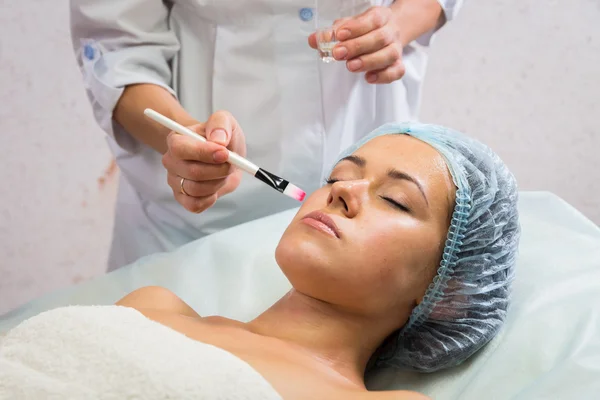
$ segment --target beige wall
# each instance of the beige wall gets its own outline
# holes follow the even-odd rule
[[[105,270],[110,235],[116,185],[112,176],[102,180],[112,160],[101,131],[94,125],[92,115],[74,58],[68,32],[68,0],[0,0],[0,128],[2,144],[0,148],[0,239],[0,313],[43,293],[101,273]]]
[[[600,2],[596,0],[559,1],[555,0],[467,0],[464,8],[455,23],[447,26],[434,43],[425,88],[421,119],[451,126],[479,138],[497,151],[517,176],[521,188],[525,190],[549,190],[561,196],[596,222],[600,222]]]
[[[545,0],[469,1],[457,20],[443,31],[434,44],[422,111],[422,120],[450,125],[480,138],[495,148],[516,173],[522,188],[550,190],[562,196],[596,222],[600,224],[600,162],[597,156],[600,146],[600,9],[596,0],[553,1]],[[102,273],[105,267],[112,222],[112,210],[116,186],[115,175],[110,167],[111,159],[100,130],[95,126],[72,54],[68,32],[68,0],[0,0],[0,130],[3,140],[0,150],[0,199],[0,313],[43,293]]]

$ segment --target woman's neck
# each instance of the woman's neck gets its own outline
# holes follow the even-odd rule
[[[293,289],[270,308],[248,324],[248,328],[254,333],[279,339],[299,347],[310,355],[354,384],[364,387],[364,371],[370,357],[390,331],[389,327],[383,326],[382,319],[376,320],[364,318],[344,311],[332,305],[305,295]]]

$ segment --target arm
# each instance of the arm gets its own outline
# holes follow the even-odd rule
[[[352,72],[365,73],[365,78],[369,83],[376,84],[390,83],[402,78],[405,68],[402,59],[403,51],[411,42],[415,41],[422,45],[428,45],[434,32],[439,28],[458,11],[461,0],[395,0],[390,7],[372,7],[365,12],[352,18],[342,20],[336,28],[336,32],[339,42],[333,50],[333,55],[336,60],[345,61],[348,70]],[[313,33],[309,38],[309,46],[317,48],[316,37]]]
[[[164,154],[167,150],[167,138],[169,130],[145,117],[143,113],[145,108],[151,108],[185,126],[195,125],[199,123],[190,116],[183,108],[174,96],[162,87],[152,84],[137,84],[126,87],[114,110],[113,119],[135,138],[153,148],[157,151]]]
[[[395,0],[391,7],[396,20],[401,28],[399,34],[402,45],[405,46],[415,40],[422,45],[428,46],[434,33],[447,23],[446,22],[454,19],[462,6],[464,0]]]
[[[391,6],[392,14],[397,26],[399,27],[398,32],[400,43],[404,47],[424,34],[440,27],[444,21],[444,15],[442,7],[437,0],[396,0]]]
[[[101,127],[122,148],[131,153],[136,153],[141,142],[163,154],[163,164],[167,171],[167,182],[173,191],[174,198],[190,211],[198,213],[213,205],[217,198],[234,190],[241,180],[241,172],[225,163],[227,155],[223,151],[222,145],[239,154],[245,154],[245,143],[241,129],[233,129],[229,118],[210,118],[206,124],[200,124],[188,114],[179,103],[171,86],[172,75],[171,64],[181,45],[169,25],[171,2],[160,0],[71,0],[71,30],[73,43],[95,117]],[[208,143],[202,143],[180,135],[170,134],[167,129],[145,118],[142,111],[148,106],[207,137]]]
[[[179,104],[171,87],[171,62],[179,49],[179,41],[168,25],[170,9],[162,0],[70,0],[71,32],[73,44],[96,119],[103,130],[115,139],[120,146],[131,151],[141,142],[149,145],[161,153],[166,149],[166,130],[145,119],[142,114],[143,108],[150,107],[186,125],[197,124]]]

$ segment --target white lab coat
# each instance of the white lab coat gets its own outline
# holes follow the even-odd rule
[[[247,174],[236,191],[219,199],[213,207],[200,214],[189,213],[174,200],[159,153],[137,141],[112,120],[112,112],[125,86],[136,83],[154,83],[169,90],[192,116],[203,122],[216,110],[229,110],[243,127],[246,137],[248,160],[290,181],[310,193],[320,186],[340,151],[383,123],[416,118],[427,57],[425,51],[433,33],[426,34],[404,49],[405,77],[389,85],[369,85],[363,75],[347,71],[343,62],[324,64],[307,44],[307,38],[314,30],[314,0],[160,0],[71,0],[71,24],[73,41],[95,117],[104,131],[121,171],[113,240],[109,264],[110,270],[126,265],[145,255],[170,250],[195,239],[222,229],[296,206],[297,202],[278,193]],[[452,19],[460,7],[461,0],[441,0],[447,20]],[[372,5],[388,5],[391,0],[357,0],[363,10]],[[319,0],[342,2],[349,0]]]

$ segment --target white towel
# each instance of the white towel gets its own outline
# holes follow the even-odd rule
[[[0,399],[220,399],[277,399],[281,398],[268,382],[249,365],[230,353],[219,348],[196,341],[147,318],[137,311],[130,308],[115,306],[75,306],[52,310],[38,315],[22,323],[0,339]]]

